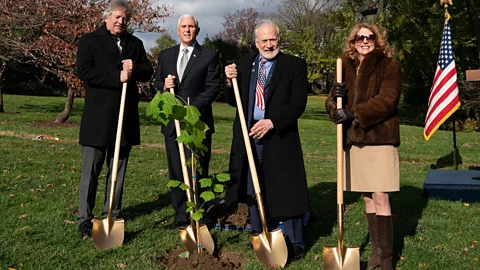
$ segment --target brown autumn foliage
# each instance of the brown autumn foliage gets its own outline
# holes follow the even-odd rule
[[[64,122],[68,117],[74,95],[82,95],[84,88],[82,83],[75,75],[75,59],[77,48],[77,43],[81,36],[92,31],[103,22],[101,15],[108,1],[104,0],[0,0],[0,54],[0,61],[5,63],[14,62],[33,64],[47,72],[57,75],[61,81],[65,82],[69,89],[67,101],[62,119],[57,118],[57,122]],[[164,18],[169,16],[170,7],[166,5],[157,5],[155,0],[130,0],[133,12],[130,24],[130,31],[164,32],[163,28],[158,24]]]

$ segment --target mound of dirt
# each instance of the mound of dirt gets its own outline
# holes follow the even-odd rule
[[[237,252],[221,251],[217,256],[213,256],[206,252],[190,254],[188,258],[180,258],[179,255],[186,251],[177,247],[177,248],[167,253],[164,253],[161,257],[157,258],[157,264],[168,269],[179,269],[192,270],[196,269],[209,270],[232,270],[243,269],[243,255]]]

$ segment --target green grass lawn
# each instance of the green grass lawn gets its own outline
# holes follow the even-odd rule
[[[76,99],[68,125],[56,125],[51,123],[64,106],[64,97],[45,97],[4,95],[5,114],[0,115],[0,269],[117,269],[123,265],[128,269],[161,269],[155,262],[161,253],[182,245],[177,230],[164,230],[163,225],[173,220],[173,211],[169,204],[169,195],[166,186],[168,178],[164,146],[159,124],[145,116],[145,103],[140,103],[142,145],[133,149],[127,171],[123,201],[123,211],[126,216],[124,244],[121,248],[98,252],[90,239],[82,240],[77,230],[76,214],[81,166],[80,147],[77,142],[83,99]],[[423,184],[430,168],[454,169],[451,159],[452,145],[452,132],[438,130],[428,142],[424,140],[422,127],[401,125],[402,144],[399,149],[401,165],[401,191],[391,195],[395,232],[395,250],[398,254],[397,269],[480,269],[480,252],[478,226],[480,222],[480,205],[427,199],[423,198]],[[329,121],[324,108],[324,98],[310,96],[307,109],[299,123],[310,195],[314,216],[306,231],[308,253],[305,259],[287,266],[288,269],[322,269],[322,247],[336,245],[335,125]],[[213,173],[227,171],[231,138],[231,130],[235,109],[225,104],[214,104],[216,131],[213,138],[213,154],[210,168]],[[347,246],[359,246],[362,260],[366,262],[371,246],[366,243],[367,231],[361,195],[353,193],[345,193],[345,240]],[[241,252],[245,257],[245,269],[263,269],[257,260],[253,251],[245,245],[249,240],[247,233],[212,230],[216,245],[222,249]],[[457,139],[461,159],[460,170],[480,169],[480,134],[458,132]],[[98,191],[96,213],[99,216],[102,206],[105,181],[102,176]],[[42,133],[60,140],[33,140]]]

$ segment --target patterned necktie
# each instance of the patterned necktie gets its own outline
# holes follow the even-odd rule
[[[121,41],[121,39],[117,37],[113,37],[116,44],[118,48],[120,53],[122,52]]]
[[[261,58],[260,65],[257,77],[256,94],[256,106],[262,110],[262,112],[265,108],[264,97],[264,90],[266,83],[266,73],[265,64],[267,61],[267,59]]]
[[[179,77],[179,81],[181,81],[183,77],[184,71],[187,65],[188,61],[188,48],[185,48],[181,51],[183,52],[182,57],[180,61],[180,63],[178,73]]]

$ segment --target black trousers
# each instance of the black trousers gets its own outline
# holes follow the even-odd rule
[[[178,180],[184,182],[179,153],[178,144],[176,140],[176,136],[165,136],[165,142],[169,173],[169,178],[172,180]],[[179,188],[171,188],[171,196],[172,206],[175,211],[175,222],[187,222],[189,219],[189,213],[186,212],[187,207],[186,206],[187,197],[185,192]],[[208,177],[209,165],[211,154],[211,146],[212,134],[207,134],[203,142],[203,144],[209,149],[205,154],[198,157],[202,170],[201,174],[197,173],[197,179]],[[186,161],[191,157],[191,151],[184,146]],[[189,166],[189,175],[191,178],[191,169]],[[196,190],[199,191],[198,184]]]
[[[276,219],[268,218],[268,213],[265,213],[268,224],[269,230],[277,228],[281,222],[283,226],[283,233],[287,242],[291,245],[305,248],[303,233],[303,216],[289,217],[281,219]],[[248,170],[247,189],[247,201],[249,212],[249,216],[252,232],[253,233],[260,233],[262,230],[260,215],[256,201],[256,197],[251,174],[250,169]],[[260,187],[263,192],[263,144],[261,140],[256,139],[252,139],[252,151],[254,155],[256,168]],[[265,198],[263,198],[263,202],[265,202]]]
[[[79,193],[78,224],[79,224],[85,220],[90,220],[94,218],[93,211],[95,204],[96,194],[98,183],[98,178],[102,170],[106,158],[107,167],[108,171],[106,176],[107,184],[106,182],[104,205],[102,216],[104,217],[108,214],[111,179],[114,153],[114,146],[106,147],[98,147],[82,146],[82,169]],[[126,146],[124,147],[120,147],[120,152],[117,175],[112,214],[112,218],[116,218],[119,214],[121,208],[123,191],[124,178],[129,156],[131,150],[131,146]]]

